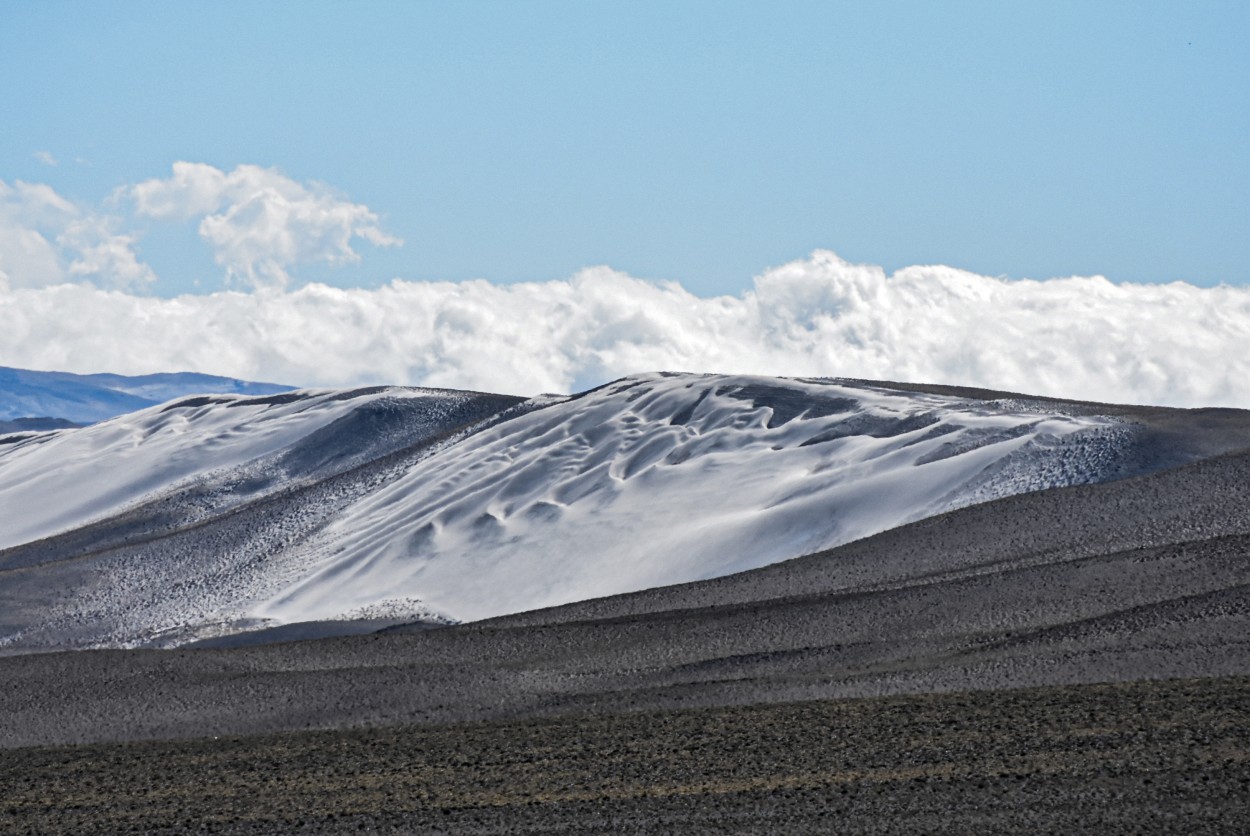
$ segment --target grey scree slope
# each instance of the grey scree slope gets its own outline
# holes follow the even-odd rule
[[[95,651],[0,657],[0,744],[7,747],[487,720],[767,703],[809,699],[1249,673],[1250,453],[1243,450],[1123,481],[1022,495],[950,513],[824,552],[740,575],[593,601],[446,629],[395,629],[383,634],[224,650]],[[1173,447],[1187,445],[1202,453],[1246,446],[1246,412],[1138,411],[1131,419],[1145,421],[1155,448],[1143,452],[1163,462]]]

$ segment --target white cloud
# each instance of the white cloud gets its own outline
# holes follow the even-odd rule
[[[85,279],[115,288],[136,288],[153,282],[156,277],[148,266],[140,262],[135,251],[135,236],[117,232],[122,219],[73,203],[46,185],[16,181],[12,186],[0,180],[0,290],[44,286]]]
[[[123,190],[132,200],[137,214],[155,219],[178,220],[200,219],[198,234],[212,247],[217,263],[226,269],[228,277],[250,287],[285,287],[290,281],[288,270],[294,265],[317,262],[338,264],[358,261],[360,257],[353,247],[354,239],[362,239],[376,246],[397,246],[403,242],[380,229],[378,216],[363,205],[344,200],[320,184],[301,184],[274,170],[243,164],[228,173],[204,163],[176,162],[170,178],[149,180]]]
[[[44,149],[33,153],[34,158],[45,165],[54,167],[58,165],[58,161],[54,155]]]
[[[169,178],[149,180],[117,190],[109,212],[69,201],[46,184],[0,181],[0,289],[42,286],[85,279],[107,287],[134,288],[155,282],[155,273],[137,257],[138,233],[126,229],[126,221],[135,221],[118,213],[131,209],[137,217],[168,221],[199,219],[198,230],[228,277],[245,287],[286,288],[291,267],[309,263],[339,264],[360,261],[354,245],[360,239],[377,246],[397,246],[403,242],[381,230],[378,216],[367,207],[343,199],[321,184],[301,184],[274,170],[241,164],[229,173],[202,163],[178,162]],[[56,164],[52,155],[40,151],[36,156],[48,164]]]
[[[674,284],[653,284],[604,268],[588,269],[567,280],[500,286],[481,281],[454,283],[397,281],[375,290],[343,290],[313,284],[288,293],[219,293],[170,299],[147,298],[76,285],[0,294],[0,362],[16,366],[130,373],[185,369],[307,385],[347,385],[371,382],[425,384],[525,394],[580,389],[630,372],[663,369],[793,375],[825,375],[960,384],[1095,400],[1250,407],[1250,288],[1115,284],[1098,277],[1013,282],[938,266],[911,266],[888,276],[880,267],[849,264],[824,251],[761,274],[752,291],[734,297],[698,298]]]

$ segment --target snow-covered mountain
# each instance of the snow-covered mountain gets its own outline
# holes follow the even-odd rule
[[[402,620],[471,620],[749,569],[802,555],[973,503],[1028,491],[1127,477],[1159,465],[1158,457],[1142,457],[1144,427],[1120,412],[1025,398],[968,398],[855,381],[647,373],[570,397],[512,398],[486,394],[392,387],[344,391],[302,391],[269,397],[203,396],[154,407],[85,428],[0,443],[0,652],[55,647],[163,645],[305,622],[332,622],[342,631]]]
[[[192,373],[172,373],[132,376],[109,374],[80,375],[64,372],[37,371],[0,367],[0,434],[47,427],[16,424],[9,426],[13,419],[40,418],[60,419],[77,424],[89,424],[192,394],[232,393],[259,396],[290,391],[293,387]]]

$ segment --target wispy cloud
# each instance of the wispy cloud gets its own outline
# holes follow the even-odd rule
[[[200,218],[198,233],[212,248],[217,263],[225,268],[229,278],[249,287],[286,287],[290,281],[289,269],[294,265],[317,262],[338,264],[358,261],[360,257],[352,245],[357,238],[377,246],[399,246],[403,241],[381,230],[378,216],[366,206],[345,200],[320,183],[301,184],[272,169],[242,164],[228,173],[204,163],[176,162],[171,177],[148,180],[122,190],[133,202],[137,214],[151,218],[182,221]]]
[[[1184,405],[1250,405],[1250,288],[1116,284],[1095,276],[1014,282],[938,266],[911,266],[890,275],[877,266],[848,264],[830,252],[822,251],[759,275],[752,290],[737,296],[701,299],[672,283],[654,284],[605,268],[588,269],[568,279],[504,286],[483,282],[395,282],[373,290],[343,290],[315,284],[285,293],[224,292],[162,300],[74,285],[0,293],[0,361],[13,365],[86,371],[144,372],[185,369],[302,384],[337,385],[377,382],[435,385],[527,394],[578,389],[630,372],[663,369],[793,375],[826,375],[964,384],[1086,399]]]
[[[31,155],[37,160],[45,165],[53,167],[58,166],[58,160],[53,154],[45,150],[40,150],[35,152]]]

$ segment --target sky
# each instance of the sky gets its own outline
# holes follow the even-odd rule
[[[885,2],[31,3],[0,0],[0,365],[132,373],[180,368],[314,385],[382,382],[563,391],[647,364],[691,370],[931,379],[1091,398],[1250,405],[1243,365],[1250,332],[1250,4],[1238,2]],[[872,328],[853,319],[861,301],[890,301]],[[805,309],[778,300],[778,275],[791,282]],[[987,316],[998,321],[1003,338],[977,338]]]

